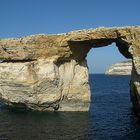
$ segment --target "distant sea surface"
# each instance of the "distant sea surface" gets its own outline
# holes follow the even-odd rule
[[[90,112],[85,113],[83,112],[64,112],[48,112],[44,113],[20,111],[7,109],[4,107],[0,107],[0,140],[140,140],[140,121],[135,115],[132,110],[132,105],[130,101],[129,88],[130,76],[108,76],[101,74],[91,74],[90,77],[91,92],[92,94],[91,99],[91,103]]]

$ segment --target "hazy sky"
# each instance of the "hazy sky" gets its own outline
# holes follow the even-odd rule
[[[56,33],[67,32],[72,30],[94,28],[100,26],[118,26],[135,25],[139,25],[140,21],[140,0],[0,0],[0,38],[16,37],[34,34],[43,33],[49,34]],[[98,73],[104,72],[104,71],[109,65],[114,63],[125,59],[118,51],[115,45],[97,49],[92,49],[88,55],[87,59],[88,59],[89,68],[91,73],[95,72]]]

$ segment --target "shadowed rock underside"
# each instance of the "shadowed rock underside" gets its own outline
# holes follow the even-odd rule
[[[127,58],[131,58],[133,63],[131,83],[131,98],[135,108],[138,112],[140,109],[140,43],[140,26],[129,26],[127,27],[117,27],[105,28],[105,27],[94,29],[74,31],[68,33],[52,35],[48,35],[42,34],[29,36],[20,38],[0,39],[0,61],[1,59],[0,68],[0,99],[9,106],[29,109],[34,110],[45,111],[49,110],[68,111],[88,111],[90,106],[90,90],[88,78],[88,69],[86,59],[87,54],[91,48],[103,47],[111,44],[115,42],[117,47],[121,54]]]

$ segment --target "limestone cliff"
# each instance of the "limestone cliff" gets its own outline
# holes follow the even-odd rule
[[[72,60],[63,64],[56,64],[53,59],[48,60],[40,59],[36,61],[18,63],[8,62],[0,64],[0,92],[1,98],[6,104],[11,105],[17,107],[26,107],[32,109],[44,111],[47,110],[52,110],[52,109],[56,110],[59,108],[60,111],[65,110],[69,111],[73,109],[76,111],[83,110],[87,110],[87,106],[89,106],[90,93],[88,82],[88,76],[86,64],[86,61],[82,61],[79,65],[75,60]],[[79,99],[83,103],[78,102]],[[71,103],[70,107],[67,105]],[[87,102],[87,104],[83,104]]]
[[[132,67],[132,61],[130,60],[126,61],[125,61],[111,65],[106,71],[105,74],[108,75],[131,75]]]
[[[105,27],[94,29],[75,31],[67,33],[62,34],[50,35],[41,34],[18,38],[0,39],[0,61],[1,59],[0,68],[0,99],[5,103],[10,106],[15,107],[20,107],[28,109],[43,111],[49,110],[68,111],[88,111],[90,106],[90,89],[88,79],[88,71],[86,59],[87,54],[91,48],[101,47],[109,45],[115,42],[121,54],[127,58],[131,58],[133,67],[132,73],[131,84],[131,96],[135,109],[140,110],[140,52],[140,26],[129,26],[127,27],[117,27],[105,28]]]

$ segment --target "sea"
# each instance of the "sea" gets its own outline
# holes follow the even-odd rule
[[[42,113],[17,110],[10,109],[6,107],[1,102],[0,113],[0,140],[140,140],[140,120],[134,113],[132,108],[132,104],[130,100],[129,86],[130,80],[130,76],[109,76],[102,74],[90,74],[89,78],[90,82],[91,90],[91,104],[89,112],[48,112]]]

